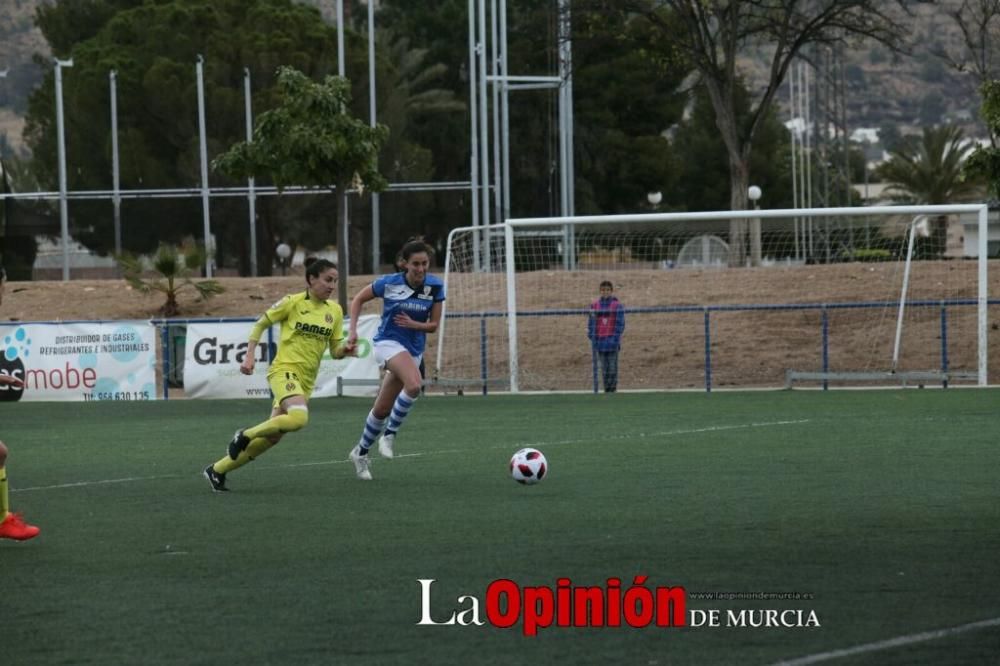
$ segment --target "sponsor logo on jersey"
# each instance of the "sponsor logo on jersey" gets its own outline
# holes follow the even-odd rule
[[[414,293],[412,289],[405,285],[387,285],[385,288],[384,296],[383,298],[387,300],[404,300],[411,297]]]
[[[333,332],[333,328],[312,324],[308,324],[301,322],[296,322],[295,327],[296,331],[309,335],[313,335],[324,338],[329,338]]]

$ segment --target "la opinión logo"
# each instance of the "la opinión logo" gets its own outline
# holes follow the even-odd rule
[[[604,586],[574,586],[570,578],[557,578],[555,586],[521,586],[511,579],[498,579],[486,586],[484,603],[475,595],[459,595],[449,615],[434,615],[432,611],[432,587],[437,579],[418,579],[421,593],[421,616],[416,625],[435,626],[482,626],[488,623],[497,628],[511,628],[520,622],[524,636],[536,636],[539,629],[553,627],[620,627],[624,625],[636,628],[654,626],[662,628],[686,626],[687,595],[683,587],[658,586],[653,589],[647,585],[648,576],[638,575],[633,578],[631,585],[624,589],[620,578],[608,578]],[[481,608],[485,610],[484,621]]]

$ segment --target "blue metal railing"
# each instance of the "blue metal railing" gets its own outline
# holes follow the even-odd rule
[[[864,302],[782,304],[735,304],[710,306],[696,305],[641,307],[627,307],[623,309],[626,315],[686,313],[703,313],[704,329],[704,375],[706,392],[711,392],[713,384],[711,313],[758,311],[819,311],[821,316],[821,366],[824,373],[829,372],[829,348],[830,344],[829,321],[829,311],[834,310],[885,308],[899,308],[899,301],[872,301]],[[977,306],[977,298],[952,299],[914,300],[905,302],[906,308],[940,307],[941,352],[940,350],[942,375],[949,371],[948,342],[948,308]],[[446,317],[450,319],[480,318],[480,349],[482,390],[485,395],[488,378],[486,319],[507,317],[505,311],[486,311],[482,312],[447,312]],[[593,311],[589,308],[574,308],[537,311],[518,311],[517,317],[534,317],[567,316],[588,317]],[[598,362],[596,353],[592,353],[592,379],[594,392],[598,392]],[[986,302],[990,306],[1000,305],[1000,299],[991,299]],[[823,380],[823,390],[828,389],[828,382]],[[947,387],[947,379],[942,384]]]
[[[829,372],[829,311],[834,310],[899,307],[898,301],[875,301],[867,302],[784,304],[737,304],[708,306],[697,305],[643,307],[627,307],[623,309],[626,315],[694,313],[703,313],[704,359],[704,384],[706,392],[711,392],[713,386],[712,337],[712,313],[759,311],[819,311],[821,316],[821,366],[824,373]],[[249,317],[224,318],[148,319],[149,323],[160,328],[163,383],[163,399],[169,399],[170,375],[175,363],[169,333],[170,326],[184,326],[194,323],[251,323],[257,320]],[[978,300],[970,298],[906,301],[906,308],[938,307],[940,323],[940,365],[942,374],[947,375],[950,368],[948,349],[948,308],[976,306]],[[450,319],[479,319],[480,373],[483,394],[487,395],[487,385],[497,382],[490,379],[488,361],[489,343],[486,323],[489,318],[506,318],[506,311],[482,312],[447,312],[446,317]],[[537,317],[566,316],[587,317],[593,312],[589,307],[538,311],[522,311],[517,313],[518,317]],[[53,321],[8,322],[12,324],[95,324],[116,323],[117,320],[69,320]],[[598,363],[596,354],[592,354],[592,377],[594,393],[598,390]],[[988,306],[1000,306],[1000,299],[988,299]],[[268,335],[269,348],[275,341],[269,328]],[[828,382],[823,380],[823,388],[828,389]],[[943,387],[949,384],[945,378]]]

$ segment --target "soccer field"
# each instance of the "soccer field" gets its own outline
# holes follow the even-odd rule
[[[374,482],[357,481],[346,454],[358,438],[369,399],[314,399],[309,426],[228,479],[229,493],[213,495],[200,470],[222,455],[235,427],[259,422],[269,410],[266,400],[0,404],[13,507],[43,531],[33,542],[0,542],[0,664],[442,664],[607,663],[648,665],[814,663],[859,664],[993,664],[1000,654],[1000,440],[1000,392],[993,390],[929,390],[430,397],[420,399],[396,442],[397,459],[373,463]],[[524,613],[511,628],[494,627],[487,615],[487,588],[497,579],[556,590],[559,578],[607,591],[609,578],[619,578],[623,597],[643,575],[646,588],[684,587],[688,625],[717,614],[719,626],[554,626],[525,636]],[[506,462],[522,445],[540,448],[549,459],[550,475],[538,486],[523,487],[510,480]],[[813,616],[819,626],[749,626],[771,608],[790,625]],[[466,623],[477,617],[484,625],[443,625],[457,610]],[[435,626],[419,625],[426,601]],[[426,598],[419,580],[436,580]],[[784,592],[798,599],[760,598]]]

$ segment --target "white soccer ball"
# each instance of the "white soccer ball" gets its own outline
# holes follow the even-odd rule
[[[548,466],[546,458],[539,450],[532,448],[524,448],[517,451],[510,460],[510,472],[514,480],[522,484],[535,484],[544,479],[548,471]]]

